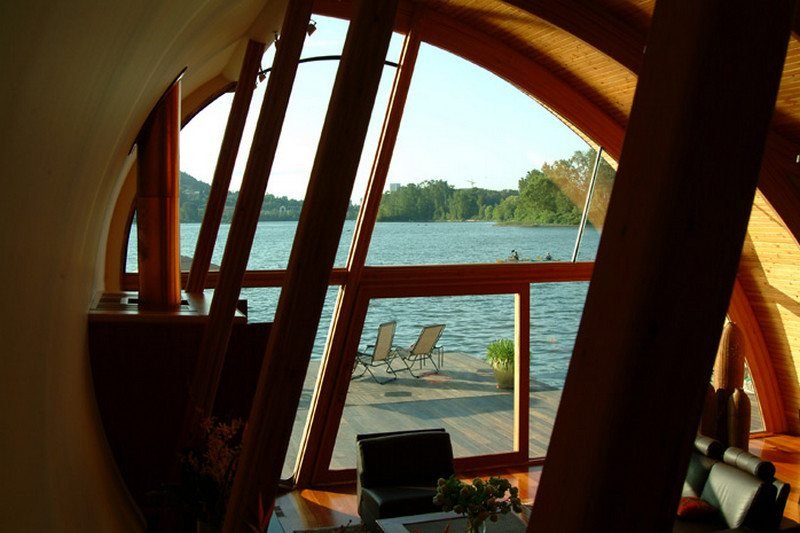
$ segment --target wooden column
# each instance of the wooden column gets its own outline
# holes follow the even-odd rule
[[[248,423],[248,427],[224,526],[226,532],[242,530],[244,521],[254,519],[260,506],[267,510],[272,506],[308,366],[330,276],[387,51],[398,1],[390,0],[379,2],[364,0],[358,3],[347,35],[330,102],[287,270],[286,282],[280,297]]]
[[[186,285],[186,291],[190,293],[202,293],[204,288],[223,213],[232,175],[255,86],[260,64],[266,44],[250,39],[248,43],[243,60],[236,89],[222,142],[206,208],[197,241],[193,259]]]
[[[211,412],[227,348],[236,307],[266,188],[287,107],[310,17],[313,0],[294,0],[289,3],[282,27],[281,43],[276,53],[273,70],[269,79],[231,225],[220,269],[220,276],[215,290],[191,388],[185,421],[184,433],[191,431],[198,412],[207,415]]]
[[[734,285],[728,312],[729,316],[743,331],[747,348],[746,357],[756,389],[766,431],[774,433],[781,433],[786,431],[787,423],[780,389],[761,328],[751,307],[747,295],[738,279]]]
[[[759,167],[787,47],[794,1],[759,2],[713,0],[699,3],[657,2],[614,188],[587,299],[530,524],[529,531],[670,531],[734,279],[756,186]]]
[[[530,435],[530,399],[531,395],[530,382],[530,310],[531,306],[530,291],[530,285],[524,285],[515,296],[515,379],[514,402],[514,451],[522,455],[521,460],[527,460],[530,455],[529,443]]]
[[[405,38],[375,158],[367,187],[366,197],[357,222],[347,263],[348,279],[335,311],[333,332],[322,372],[321,386],[311,409],[311,423],[307,439],[301,449],[309,452],[301,454],[301,463],[295,481],[299,487],[309,485],[319,473],[328,468],[344,405],[344,396],[336,400],[334,394],[337,389],[347,387],[341,383],[349,384],[354,355],[343,353],[349,336],[361,336],[361,327],[353,328],[353,313],[358,289],[398,134],[420,44],[419,29],[422,8],[416,8],[409,31]]]
[[[180,306],[179,200],[179,143],[181,86],[178,78],[162,97],[148,117],[137,138],[137,195],[136,199],[139,273],[139,306],[144,309],[172,309]]]

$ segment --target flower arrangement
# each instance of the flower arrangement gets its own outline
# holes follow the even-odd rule
[[[497,521],[499,514],[505,514],[512,510],[517,513],[522,512],[521,502],[518,496],[518,488],[512,486],[507,479],[496,477],[491,477],[486,480],[477,477],[469,484],[452,476],[448,479],[438,479],[437,484],[437,493],[432,500],[436,504],[442,506],[443,511],[453,511],[467,516],[470,531],[477,530],[488,519],[493,522]]]
[[[220,527],[223,521],[226,505],[232,488],[236,467],[242,446],[242,441],[245,425],[241,419],[234,419],[228,422],[218,420],[214,417],[208,417],[201,420],[200,431],[194,446],[184,452],[181,459],[182,465],[182,479],[181,486],[186,507],[200,521],[214,527]]]

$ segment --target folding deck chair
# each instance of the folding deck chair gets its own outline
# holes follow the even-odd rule
[[[353,377],[362,377],[367,371],[377,383],[382,384],[397,379],[396,373],[391,364],[392,360],[397,357],[397,353],[394,349],[393,342],[396,325],[396,321],[390,321],[379,325],[376,340],[374,345],[367,345],[365,352],[357,351],[353,371]],[[377,378],[372,369],[380,366],[385,366],[388,373],[392,374],[392,378],[381,381]],[[360,365],[365,369],[359,374],[354,374]]]
[[[445,324],[438,324],[423,327],[418,338],[409,348],[395,347],[397,353],[401,358],[410,372],[415,377],[420,377],[413,372],[413,365],[419,361],[420,370],[427,359],[429,360],[435,369],[435,373],[439,373],[439,368],[433,356],[437,349],[437,344],[445,328]]]

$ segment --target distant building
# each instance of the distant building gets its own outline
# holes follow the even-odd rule
[[[389,191],[392,192],[393,192],[399,189],[402,185],[399,183],[390,183],[389,186]]]

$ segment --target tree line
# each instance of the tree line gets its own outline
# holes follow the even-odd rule
[[[579,223],[586,193],[590,180],[596,154],[595,150],[577,151],[569,158],[543,164],[540,170],[534,169],[518,181],[518,189],[497,191],[474,187],[465,189],[457,189],[443,180],[430,180],[417,184],[409,184],[392,191],[384,193],[378,215],[378,221],[453,221],[480,220],[519,225],[575,225]],[[606,206],[613,182],[614,170],[602,159],[594,194],[594,213],[590,213],[591,222],[601,224],[604,211],[600,206]]]

